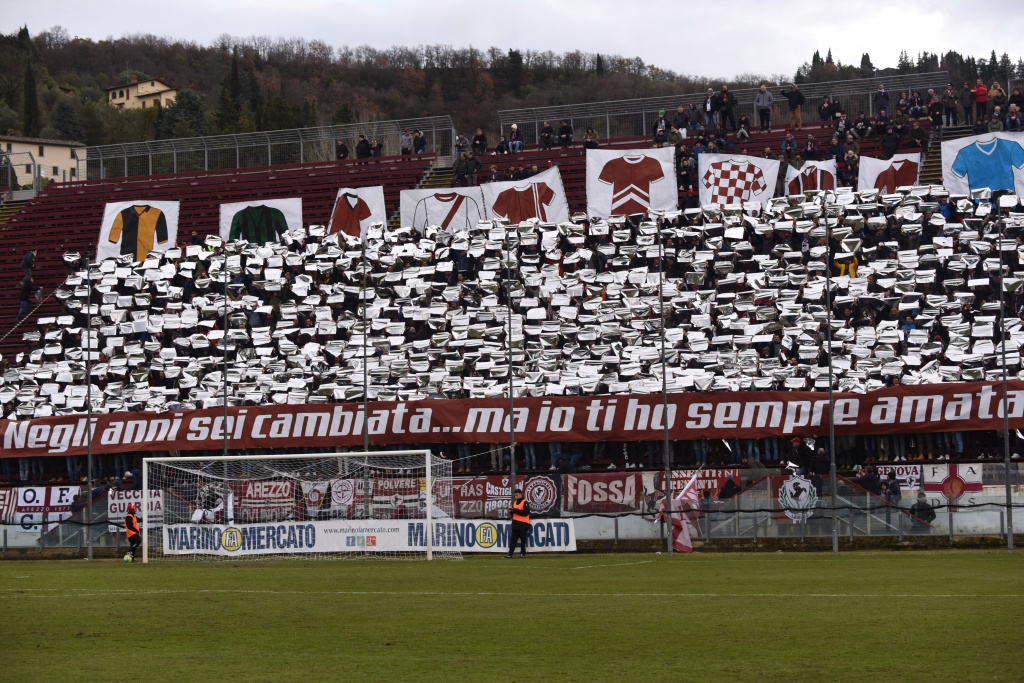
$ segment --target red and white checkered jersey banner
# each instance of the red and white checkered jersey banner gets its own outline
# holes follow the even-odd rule
[[[786,182],[788,194],[793,195],[815,190],[827,191],[835,189],[837,185],[836,178],[837,169],[835,159],[824,161],[816,161],[812,160],[806,161],[798,170],[792,166],[787,166]]]
[[[699,198],[702,206],[715,205],[721,206],[738,205],[750,202],[765,204],[773,197],[778,177],[780,161],[736,154],[713,154],[703,153],[698,158]]]
[[[653,149],[627,150],[587,150],[586,162],[587,176],[587,214],[592,217],[603,217],[644,213],[652,209],[669,211],[678,208],[678,192],[674,164],[674,147]]]
[[[883,194],[890,194],[895,193],[898,187],[916,185],[918,180],[921,157],[919,152],[894,155],[891,159],[880,159],[864,156],[860,157],[860,162],[858,176],[858,189],[863,190],[877,189]]]

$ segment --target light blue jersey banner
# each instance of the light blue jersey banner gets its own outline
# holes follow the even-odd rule
[[[943,185],[953,194],[969,194],[973,191],[988,189],[992,191],[1006,190],[1021,195],[1024,191],[1024,133],[1009,133],[999,132],[942,142]]]

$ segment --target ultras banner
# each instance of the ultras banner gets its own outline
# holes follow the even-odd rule
[[[683,392],[669,395],[666,411],[658,394],[535,398],[517,399],[511,416],[507,399],[370,402],[365,427],[372,445],[393,445],[435,443],[494,443],[512,427],[521,442],[660,441],[665,421],[672,440],[820,435],[828,429],[829,401],[825,392]],[[221,409],[148,413],[113,413],[93,416],[93,453],[215,449],[223,447],[225,432],[232,449],[362,446],[364,422],[362,403],[290,405],[231,408],[226,421]],[[833,419],[837,434],[881,434],[1002,429],[1002,385],[994,381],[894,387],[865,394],[836,393]],[[1,457],[85,454],[86,417],[61,416],[23,421],[4,421],[0,428]],[[1011,428],[1024,428],[1024,380],[1008,382],[1007,405]]]
[[[426,550],[426,520],[332,520],[328,521],[230,525],[190,524],[167,525],[162,528],[162,548],[165,555],[205,555],[232,556],[334,552],[339,553],[407,552]],[[445,519],[433,521],[433,548],[438,549],[452,549],[464,552],[507,552],[510,523],[506,521]],[[529,542],[530,552],[573,552],[577,549],[573,520],[537,520],[531,524]]]

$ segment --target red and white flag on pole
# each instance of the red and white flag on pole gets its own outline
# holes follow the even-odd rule
[[[699,505],[698,492],[696,482],[701,470],[698,470],[679,493],[673,498],[671,521],[673,540],[673,547],[677,552],[688,553],[693,553],[692,535],[696,535],[695,521],[699,515]],[[665,498],[663,498],[659,506],[659,513],[656,521],[664,521],[666,516]],[[695,528],[691,534],[691,527]]]

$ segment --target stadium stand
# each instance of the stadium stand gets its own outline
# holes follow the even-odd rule
[[[388,211],[396,209],[399,191],[421,183],[434,158],[388,157],[362,165],[339,162],[82,182],[47,189],[2,227],[8,240],[0,271],[12,274],[26,249],[40,248],[35,279],[50,292],[40,311],[4,340],[4,382],[0,389],[5,418],[32,418],[85,411],[83,341],[88,283],[80,258],[92,250],[105,203],[122,199],[183,199],[178,246],[134,265],[129,257],[101,262],[92,300],[101,306],[92,322],[101,356],[93,371],[94,410],[101,412],[220,406],[224,297],[228,299],[228,383],[232,405],[362,401],[364,368],[371,400],[507,397],[509,372],[515,373],[518,396],[657,393],[661,388],[657,290],[664,280],[669,391],[829,389],[824,341],[826,269],[834,284],[835,390],[862,392],[886,386],[1000,378],[995,352],[1001,340],[998,289],[993,283],[996,213],[985,197],[952,196],[938,185],[909,187],[890,194],[848,188],[773,199],[769,206],[722,209],[695,206],[695,195],[676,216],[585,218],[585,153],[579,146],[483,157],[484,166],[559,166],[573,219],[564,225],[488,223],[457,233],[401,227],[372,229],[365,243],[324,229],[338,187],[384,185]],[[281,244],[222,243],[213,236],[223,202],[301,196],[306,229],[289,232]],[[989,443],[982,437],[966,447],[962,435],[919,435],[911,448],[897,435],[881,450],[877,439],[849,447],[850,459],[983,455]],[[787,131],[780,130],[734,145],[737,152],[779,151]],[[756,454],[778,461],[781,439],[766,439],[763,446],[738,442],[727,459]],[[834,125],[809,123],[804,128],[824,150]],[[648,137],[602,141],[603,149],[649,147]],[[708,450],[682,443],[676,449],[682,460],[703,462]],[[1019,332],[1019,297],[1014,293],[1006,308],[1010,332]],[[877,138],[861,140],[861,155],[881,154]],[[365,321],[361,307],[364,262],[369,283]],[[1018,339],[1013,338],[1007,365],[1019,367]],[[1012,272],[1021,266],[1018,251],[1003,250]],[[642,443],[636,447],[653,463],[653,449]],[[663,264],[656,258],[659,239],[667,250]]]

